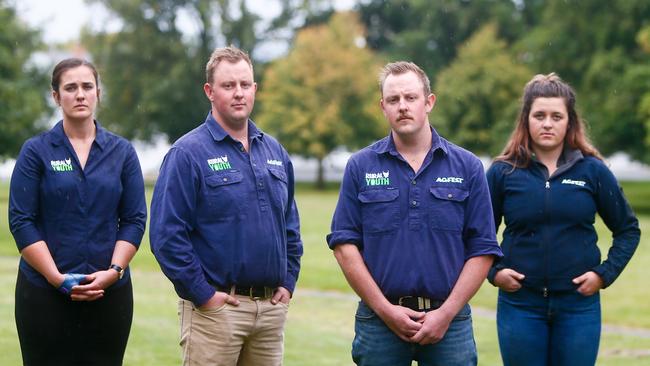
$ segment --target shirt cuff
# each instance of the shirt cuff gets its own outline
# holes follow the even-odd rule
[[[27,226],[21,229],[20,229],[13,233],[14,238],[19,251],[30,245],[39,241],[43,240],[43,239],[39,231],[33,227]]]
[[[326,239],[329,247],[333,250],[336,245],[341,244],[349,243],[357,245],[359,247],[361,247],[362,239],[361,235],[357,232],[352,230],[339,230],[333,232],[328,235]]]
[[[607,270],[603,264],[601,264],[592,269],[593,273],[594,272],[601,277],[601,278],[603,282],[603,289],[607,288],[609,286],[613,283],[614,279],[615,278],[610,278],[607,274]]]
[[[207,283],[203,284],[205,285],[200,285],[196,287],[190,296],[189,300],[197,307],[200,307],[213,297],[216,291],[214,287],[213,287]]]
[[[122,240],[130,243],[137,248],[139,247],[144,233],[137,227],[129,226],[120,227],[120,228],[117,234],[117,240]]]

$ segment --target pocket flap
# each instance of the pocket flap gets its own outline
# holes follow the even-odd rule
[[[285,172],[285,171],[277,169],[269,168],[268,169],[272,176],[286,183],[288,182],[287,176]]]
[[[438,199],[450,201],[454,201],[461,202],[465,200],[469,195],[469,191],[464,189],[459,188],[447,187],[431,187],[430,192]]]
[[[363,191],[358,194],[358,199],[363,203],[388,202],[393,201],[399,196],[399,190],[395,189],[390,190],[373,190]]]
[[[234,170],[229,170],[231,171],[226,171],[215,174],[205,177],[205,181],[207,186],[213,187],[217,187],[237,183],[241,182],[243,179],[243,175],[240,171]]]

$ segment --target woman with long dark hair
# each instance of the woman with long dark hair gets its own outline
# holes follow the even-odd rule
[[[497,326],[501,353],[504,365],[531,365],[578,366],[595,364],[599,345],[601,322],[599,291],[613,283],[633,255],[640,238],[638,222],[615,178],[603,162],[600,154],[588,141],[583,123],[576,112],[574,90],[553,73],[548,75],[537,75],[525,86],[521,109],[516,126],[504,150],[487,172],[496,226],[503,220],[505,224],[501,246],[505,257],[491,268],[488,278],[499,290],[497,313]],[[599,214],[612,233],[612,243],[604,262],[597,244],[598,238],[594,226],[595,214]]]

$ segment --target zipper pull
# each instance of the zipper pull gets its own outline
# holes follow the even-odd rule
[[[550,184],[549,181],[546,181],[545,184],[545,188],[548,189],[550,188]]]
[[[546,298],[548,297],[548,291],[547,287],[544,287],[543,290],[543,297]]]

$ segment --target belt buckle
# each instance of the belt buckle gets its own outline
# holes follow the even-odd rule
[[[403,302],[404,300],[412,298],[412,296],[403,296],[398,299],[398,304],[399,306],[403,306]]]
[[[250,286],[252,287],[249,287],[249,295],[250,299],[255,300],[259,300],[262,298],[258,296],[254,296],[254,287]]]
[[[270,288],[265,286],[263,288],[263,292],[264,292],[262,296],[255,296],[254,294],[254,290],[255,288],[251,286],[250,288],[249,286],[249,297],[253,300],[263,300],[269,298],[271,298],[273,294],[273,289]]]
[[[430,309],[432,308],[431,303],[431,299],[423,297],[417,296],[406,296],[398,298],[398,303],[400,306],[404,306],[403,304],[403,300],[411,299],[415,298],[417,301],[417,309],[412,309],[415,310],[421,310],[419,311]]]

